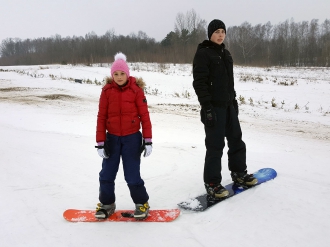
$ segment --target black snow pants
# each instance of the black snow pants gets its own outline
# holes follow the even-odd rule
[[[204,183],[221,183],[222,178],[221,173],[222,166],[221,161],[225,144],[225,138],[227,139],[228,151],[228,166],[230,171],[235,172],[242,172],[246,170],[246,148],[245,144],[242,140],[242,133],[237,114],[233,106],[229,105],[228,107],[214,107],[216,115],[216,120],[214,126],[211,127],[205,126],[205,130],[206,138],[205,137],[206,154],[204,168]],[[204,124],[204,114],[201,109],[201,120]]]

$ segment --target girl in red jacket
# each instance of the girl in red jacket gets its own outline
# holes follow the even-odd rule
[[[145,84],[141,78],[130,77],[129,68],[126,62],[126,56],[122,53],[116,53],[115,60],[111,67],[111,74],[112,78],[107,78],[107,83],[103,88],[100,96],[97,120],[96,138],[98,155],[103,158],[102,169],[99,175],[100,188],[99,191],[99,202],[95,216],[97,219],[104,219],[110,216],[115,210],[115,179],[119,168],[120,158],[122,158],[123,167],[125,179],[129,188],[132,199],[136,206],[134,216],[136,220],[144,219],[148,216],[149,206],[148,202],[149,198],[143,181],[140,175],[140,156],[143,151],[143,157],[148,157],[152,151],[152,128],[149,115],[147,101],[143,89]],[[142,135],[139,129],[142,124]]]

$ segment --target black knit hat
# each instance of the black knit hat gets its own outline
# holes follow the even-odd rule
[[[210,39],[213,33],[214,32],[219,29],[224,29],[226,34],[226,28],[225,24],[221,20],[215,19],[211,21],[208,26],[208,38]]]

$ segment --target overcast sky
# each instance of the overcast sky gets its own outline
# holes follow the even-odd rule
[[[99,35],[103,35],[108,30],[114,30],[116,35],[127,35],[141,31],[160,42],[169,32],[174,30],[175,18],[179,12],[185,14],[193,8],[198,16],[209,23],[213,19],[221,19],[227,27],[241,24],[246,21],[253,25],[266,23],[270,21],[273,25],[293,18],[295,22],[308,21],[319,18],[319,23],[323,23],[325,19],[330,19],[330,0],[212,0],[88,0],[0,0],[0,41],[6,38],[18,38],[25,39],[29,38],[50,37],[58,33],[61,37],[83,36],[92,31]]]

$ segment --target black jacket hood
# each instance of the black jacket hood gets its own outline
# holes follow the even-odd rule
[[[203,42],[199,44],[197,50],[204,48],[212,48],[220,50],[225,49],[225,44],[223,43],[220,45],[217,44],[209,40],[204,40]]]

